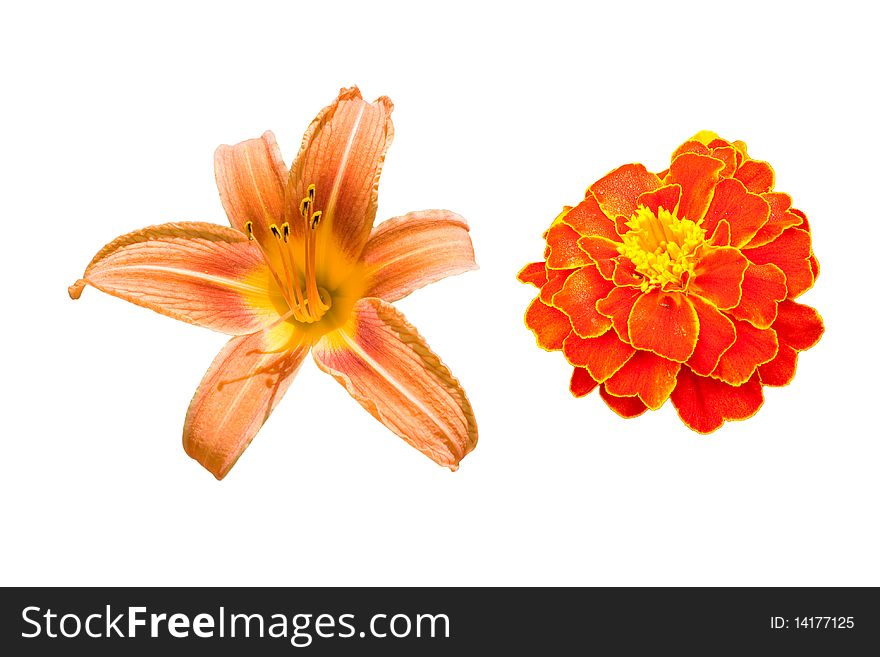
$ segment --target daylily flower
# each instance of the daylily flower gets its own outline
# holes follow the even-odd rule
[[[309,125],[294,165],[287,171],[272,133],[231,146],[220,146],[215,153],[215,173],[221,199],[232,228],[206,223],[171,223],[150,227],[119,237],[101,249],[69,292],[75,300],[87,285],[174,318],[233,335],[207,371],[189,407],[182,437],[186,452],[221,480],[228,472],[281,399],[310,349],[319,368],[333,376],[375,418],[437,463],[453,470],[477,442],[477,428],[471,406],[458,381],[392,303],[438,279],[477,268],[466,221],[445,209],[414,212],[374,226],[379,175],[393,135],[391,102],[386,96],[367,104],[356,87],[346,90]]]
[[[541,289],[524,318],[544,350],[561,350],[574,369],[570,384],[571,393],[580,398],[596,388],[608,407],[627,419],[661,407],[669,398],[686,425],[701,433],[713,432],[727,420],[742,420],[755,414],[763,402],[762,386],[784,386],[793,379],[799,352],[814,346],[825,329],[816,310],[793,300],[812,287],[819,272],[806,215],[793,207],[790,195],[773,191],[774,173],[768,163],[750,158],[744,142],[728,142],[709,132],[701,132],[674,151],[669,169],[654,175],[639,163],[621,166],[592,185],[579,205],[565,208],[546,232],[545,261],[528,264],[518,278]]]

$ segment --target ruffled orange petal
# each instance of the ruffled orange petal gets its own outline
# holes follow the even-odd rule
[[[684,295],[676,292],[664,292],[660,290],[653,290],[638,297],[633,305],[628,321],[628,333],[631,343],[635,348],[652,352],[667,359],[684,362],[690,358],[695,348],[699,331],[699,324],[697,314],[688,298]]]
[[[708,434],[721,427],[725,421],[746,419],[754,415],[764,402],[759,380],[756,374],[741,386],[735,387],[714,379],[696,375],[688,367],[682,367],[678,375],[677,384],[671,396],[672,402],[683,422],[692,429],[700,433]]]
[[[759,365],[769,362],[775,357],[778,349],[778,341],[776,333],[773,329],[758,329],[747,322],[735,320],[736,340],[732,346],[724,352],[711,376],[734,386],[740,386],[750,379]]]
[[[720,181],[717,185],[702,225],[708,235],[712,235],[719,221],[726,220],[730,228],[730,245],[736,247],[746,244],[761,228],[768,221],[770,214],[770,206],[761,196],[749,192],[739,180],[728,178]]]
[[[782,270],[786,277],[787,297],[792,300],[813,286],[814,280],[810,259],[811,253],[811,242],[809,233],[799,228],[792,227],[785,230],[778,238],[766,245],[755,248],[749,248],[742,251],[747,258],[756,264],[773,263]]]
[[[673,160],[668,173],[663,182],[667,184],[679,184],[681,188],[681,197],[676,215],[681,219],[688,219],[695,222],[699,222],[705,214],[711,199],[711,191],[718,181],[721,171],[724,167],[724,162],[709,156],[692,153],[683,153]]]
[[[674,214],[675,214],[681,197],[681,186],[678,184],[672,184],[663,186],[657,189],[641,194],[638,199],[637,204],[648,208],[656,215],[661,207]]]
[[[569,389],[573,396],[577,398],[583,397],[590,393],[598,386],[598,382],[594,380],[586,369],[581,367],[575,367],[571,377]]]
[[[599,336],[611,326],[611,320],[596,311],[596,302],[607,295],[613,287],[611,283],[604,279],[595,266],[590,265],[576,271],[568,277],[560,291],[553,296],[553,305],[564,312],[570,319],[572,328],[582,338]]]
[[[355,304],[352,320],[349,325],[325,335],[313,348],[314,359],[320,368],[334,377],[368,412],[411,445],[439,464],[455,471],[461,461],[477,444],[477,426],[471,406],[457,379],[433,352],[418,333],[394,307],[380,299],[366,297]]]
[[[729,223],[725,220],[721,219],[717,224],[708,241],[712,246],[730,246],[731,242],[731,231]]]
[[[71,298],[78,299],[86,284],[112,295],[171,317],[233,335],[244,335],[264,328],[278,319],[279,313],[270,295],[274,285],[258,249],[241,233],[234,229],[208,223],[186,222],[153,226],[121,236],[107,245],[92,259],[82,278],[69,288]]]
[[[621,216],[628,218],[634,213],[638,205],[638,199],[641,194],[656,189],[661,186],[661,180],[656,174],[649,172],[642,164],[628,164],[620,167],[611,172],[592,185],[589,190],[596,198],[603,212],[610,218]]]
[[[779,349],[775,358],[767,363],[761,365],[758,369],[758,373],[763,384],[776,387],[788,385],[793,379],[797,368],[798,352],[788,345],[781,343]]]
[[[634,418],[643,414],[648,408],[637,396],[621,397],[611,395],[606,389],[604,385],[600,385],[600,395],[603,400],[610,409],[623,418],[628,419]]]
[[[457,214],[443,210],[418,211],[382,222],[373,231],[364,249],[362,257],[365,266],[366,290],[362,295],[382,298],[390,302],[399,300],[419,288],[449,276],[477,269],[467,222]]]
[[[766,244],[774,240],[781,235],[783,231],[792,226],[801,226],[804,222],[804,218],[792,207],[792,199],[788,194],[780,193],[766,193],[761,196],[768,204],[770,208],[770,213],[767,221],[755,235],[750,239],[748,246],[752,248]]]
[[[617,265],[617,259],[619,255],[617,248],[620,242],[616,242],[600,236],[589,235],[581,238],[578,242],[579,246],[589,257],[599,270],[603,277],[609,280],[613,278],[614,271]]]
[[[604,383],[607,392],[614,396],[623,397],[637,396],[646,405],[653,410],[659,408],[668,398],[675,386],[676,376],[682,364],[661,357],[646,351],[637,351],[627,362],[623,367]]]
[[[547,282],[541,287],[539,296],[542,301],[548,305],[552,305],[555,294],[561,290],[567,280],[578,269],[565,269],[563,270],[547,269]]]
[[[565,214],[561,221],[568,225],[581,235],[593,235],[619,241],[614,222],[605,215],[594,195],[588,192],[584,200]]]
[[[745,271],[748,265],[748,261],[739,250],[732,247],[720,247],[710,249],[701,257],[694,269],[694,276],[690,282],[690,290],[701,296],[721,309],[726,309],[736,306],[740,301],[742,291],[741,287]]]
[[[749,191],[760,194],[770,191],[773,187],[775,180],[775,176],[772,167],[766,162],[755,160],[747,160],[738,168],[735,174],[735,178],[741,181]]]
[[[690,300],[697,315],[699,323],[699,333],[697,343],[693,353],[686,363],[694,372],[702,376],[708,376],[717,366],[721,355],[736,341],[736,333],[733,322],[713,305],[693,295]]]
[[[728,178],[734,175],[737,169],[739,162],[736,149],[731,146],[720,146],[711,149],[711,153],[712,157],[721,160],[725,165],[720,174],[721,178]]]
[[[780,343],[786,344],[799,351],[809,349],[815,345],[824,333],[824,323],[818,312],[814,308],[789,300],[780,303],[776,320],[773,325],[773,329],[778,333]]]
[[[622,288],[616,287],[604,298],[596,301],[597,312],[611,319],[613,328],[622,340],[629,342],[628,320],[635,302],[643,294],[639,288]]]
[[[615,331],[609,330],[600,336],[592,338],[581,338],[573,332],[565,339],[563,346],[563,352],[569,363],[579,368],[585,368],[594,379],[601,382],[609,378],[623,366],[635,352],[632,346],[620,340]]]
[[[787,293],[785,276],[781,270],[773,264],[757,265],[750,262],[745,272],[742,285],[742,295],[739,304],[729,312],[738,319],[747,321],[756,327],[762,329],[770,327],[773,323],[777,314],[777,303],[785,298]]]
[[[540,289],[547,283],[547,272],[544,260],[539,262],[531,263],[522,268],[517,275],[517,279],[524,283],[533,285]]]
[[[612,281],[616,287],[634,287],[639,288],[644,279],[640,275],[636,273],[636,266],[634,262],[628,258],[623,257],[616,260],[612,277]]]
[[[553,225],[546,233],[546,239],[549,249],[549,253],[546,257],[547,267],[553,269],[569,269],[581,267],[590,264],[590,259],[577,244],[581,236],[572,228],[566,224],[561,222]]]
[[[182,441],[186,452],[220,480],[225,476],[249,444],[288,388],[308,351],[308,345],[297,342],[289,324],[282,324],[276,329],[233,338],[216,357],[199,386],[187,412]]]
[[[535,335],[537,343],[540,347],[548,351],[561,350],[565,339],[571,331],[571,324],[567,316],[559,310],[545,303],[538,297],[533,300],[526,311],[525,318],[526,325]]]

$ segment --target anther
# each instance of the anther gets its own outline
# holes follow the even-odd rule
[[[300,204],[300,213],[303,217],[307,219],[308,217],[311,206],[311,200],[308,198],[303,198]]]
[[[289,240],[290,232],[290,227],[288,222],[284,222],[281,227],[281,229],[283,240],[286,244]]]
[[[253,221],[247,221],[245,225],[246,231],[247,236],[250,241],[254,241],[255,237],[253,231]]]
[[[307,193],[309,201],[312,202],[314,201],[316,188],[315,184],[310,184],[307,189]]]
[[[322,216],[322,211],[317,211],[313,213],[311,221],[311,227],[313,230],[317,228]]]
[[[273,224],[270,225],[270,230],[274,236],[278,239],[281,239],[281,234],[277,225],[273,223]]]

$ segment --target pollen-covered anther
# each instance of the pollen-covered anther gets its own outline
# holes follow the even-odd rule
[[[316,229],[321,219],[322,215],[322,211],[317,211],[312,214],[310,225],[312,230]]]
[[[643,277],[641,288],[643,292],[658,286],[663,289],[684,289],[694,270],[697,250],[705,243],[705,230],[692,220],[680,219],[662,207],[655,213],[647,207],[640,206],[625,225],[630,229],[622,238],[623,242],[617,249],[619,253],[633,262],[637,273]]]
[[[254,241],[253,222],[248,220],[245,224],[246,232],[247,236],[250,241]]]

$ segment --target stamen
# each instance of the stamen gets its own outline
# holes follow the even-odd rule
[[[308,198],[302,198],[300,205],[300,213],[302,217],[306,219],[308,218],[311,206],[311,200]]]
[[[314,230],[316,229],[321,219],[322,215],[322,211],[317,211],[312,214],[311,225],[311,229]]]
[[[281,229],[284,243],[288,243],[289,241],[290,231],[290,227],[288,222],[283,222]]]
[[[253,231],[253,221],[247,221],[245,225],[246,231],[247,236],[250,241],[254,241],[255,237]]]
[[[316,189],[316,185],[314,184],[310,184],[307,189],[307,192],[308,198],[310,202],[314,202],[315,195]]]

